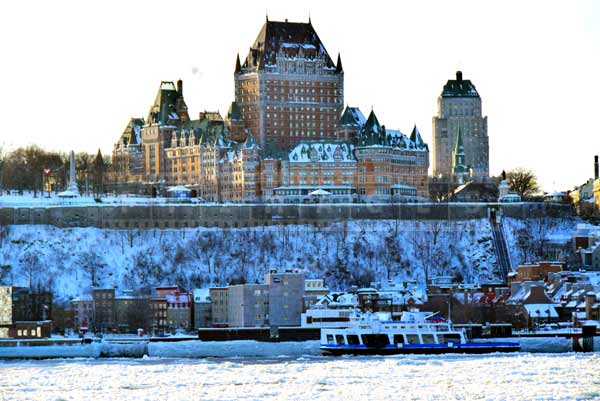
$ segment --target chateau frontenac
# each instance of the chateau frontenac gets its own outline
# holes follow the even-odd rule
[[[146,117],[130,119],[114,148],[113,157],[116,173],[115,181],[124,188],[155,195],[164,193],[168,187],[185,186],[193,196],[211,202],[279,202],[284,203],[329,202],[407,202],[427,199],[428,192],[429,149],[415,125],[409,136],[381,125],[373,109],[366,118],[359,108],[344,106],[344,74],[340,54],[335,64],[310,23],[280,22],[266,20],[243,63],[238,54],[234,70],[235,96],[224,119],[218,112],[201,112],[194,119],[188,110],[184,97],[182,80],[175,82],[163,81]]]

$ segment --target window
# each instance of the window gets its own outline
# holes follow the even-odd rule
[[[387,334],[365,334],[361,335],[363,343],[368,347],[379,348],[383,348],[389,344],[389,338]]]
[[[334,342],[333,335],[329,334],[326,336],[327,340],[327,344],[334,344]]]
[[[460,335],[458,334],[442,334],[440,335],[439,336],[439,342],[442,343],[451,343],[449,342],[455,343],[459,343],[461,342]]]
[[[408,344],[418,344],[420,343],[419,336],[415,334],[411,334],[407,335],[407,340]]]
[[[401,334],[395,334],[393,338],[394,345],[395,344],[403,344],[404,342],[404,336]]]
[[[424,334],[422,335],[423,343],[426,344],[435,344],[435,339],[433,334]]]
[[[347,341],[349,345],[359,345],[360,343],[358,335],[349,334],[349,335],[345,336],[347,337]]]
[[[339,345],[344,345],[345,343],[344,336],[342,335],[337,335],[335,336],[336,340],[336,343]]]

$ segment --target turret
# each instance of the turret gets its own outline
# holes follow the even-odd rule
[[[341,60],[341,56],[339,52],[338,55],[336,66],[336,73],[343,73],[343,69]]]
[[[239,56],[239,52],[237,55],[236,62],[236,64],[234,74],[236,74],[240,73],[241,69],[241,65]]]

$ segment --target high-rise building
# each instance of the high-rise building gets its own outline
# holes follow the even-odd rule
[[[448,80],[438,100],[438,113],[433,119],[433,139],[432,143],[433,149],[433,176],[449,177],[453,174],[454,154],[456,149],[459,129],[460,129],[464,152],[464,163],[474,179],[479,180],[489,177],[489,143],[487,127],[487,116],[482,117],[482,105],[481,98],[471,80],[463,80],[462,71],[457,71],[455,80]]]
[[[335,139],[335,132],[343,107],[344,75],[340,55],[334,63],[310,22],[304,23],[271,21],[267,19],[250,49],[245,61],[241,63],[238,55],[234,74],[235,84],[235,103],[231,109],[239,111],[246,129],[255,136],[259,145],[267,154],[282,150],[288,150],[301,141],[308,140]]]

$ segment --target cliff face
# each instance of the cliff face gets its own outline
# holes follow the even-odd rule
[[[484,219],[460,221],[435,221],[361,220],[322,227],[307,225],[274,226],[231,229],[211,228],[120,230],[89,228],[61,228],[37,225],[13,225],[0,228],[0,284],[31,285],[52,289],[58,297],[67,298],[85,293],[94,285],[137,290],[159,285],[178,284],[187,289],[238,282],[262,282],[264,273],[272,269],[299,269],[309,277],[323,277],[331,289],[344,289],[350,285],[368,286],[372,281],[414,279],[420,281],[435,275],[461,275],[469,282],[498,278],[489,223]]]

